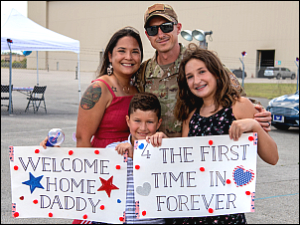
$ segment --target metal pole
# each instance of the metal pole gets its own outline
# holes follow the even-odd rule
[[[77,65],[75,68],[75,80],[79,79],[78,78],[78,62]]]
[[[37,62],[37,85],[39,85],[39,73],[38,60],[38,51],[36,52],[37,56],[36,54]]]
[[[206,43],[205,39],[204,41],[199,41],[199,46],[204,49],[207,49]]]
[[[214,32],[210,31],[208,32],[204,32],[204,39],[205,45],[205,49],[208,49],[208,43],[206,41],[206,36],[209,35],[210,35]]]
[[[78,85],[79,99],[79,104],[81,99],[81,94],[80,79],[80,53],[78,53]]]
[[[11,108],[12,108],[11,104],[12,106],[12,90],[11,86],[12,80],[12,59],[11,44],[10,40],[8,41],[7,39],[8,46],[10,50],[10,63],[9,78],[9,114],[10,116],[12,112]]]
[[[295,60],[295,63],[297,67],[297,84],[296,91],[298,91],[299,79],[299,66],[297,62]]]
[[[244,56],[242,56],[242,60],[239,58],[241,62],[243,67],[242,76],[242,86],[244,89],[244,73],[245,67],[244,69],[244,64],[243,59],[244,61]]]
[[[207,50],[208,48],[208,43],[206,41],[206,35],[211,35],[212,33],[212,31],[208,32],[204,32],[204,40],[203,41],[199,41],[199,46],[202,48]]]

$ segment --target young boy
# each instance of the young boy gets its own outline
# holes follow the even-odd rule
[[[133,158],[133,148],[135,140],[139,140],[146,139],[146,141],[156,147],[157,146],[161,145],[162,138],[168,138],[163,132],[156,132],[159,128],[162,122],[161,115],[161,107],[159,101],[156,96],[150,93],[139,93],[134,96],[131,101],[126,119],[127,124],[130,130],[129,140],[121,143],[113,143],[107,146],[108,147],[116,146],[115,148],[119,154],[123,155],[127,150],[129,158]]]
[[[160,132],[156,132],[159,128],[162,122],[161,115],[161,106],[159,101],[155,95],[150,93],[139,93],[134,95],[130,103],[128,113],[126,117],[127,124],[130,130],[130,134],[127,141],[119,142],[112,143],[106,146],[106,148],[115,148],[118,153],[123,156],[123,154],[128,150],[127,171],[127,185],[126,196],[125,223],[154,224],[164,224],[165,220],[160,218],[144,219],[138,219],[137,220],[135,210],[134,183],[133,178],[133,151],[134,141],[139,140],[146,139],[148,143],[152,142],[153,146],[161,145],[162,138],[166,138],[167,137],[164,133]],[[104,223],[93,221],[84,221],[85,223],[88,222],[94,224],[102,224]],[[39,144],[46,148],[47,137],[43,142]]]
[[[129,106],[128,114],[126,117],[127,124],[130,130],[130,134],[127,141],[109,144],[106,148],[115,148],[119,154],[123,155],[128,150],[127,173],[127,184],[125,218],[125,223],[137,223],[141,224],[145,223],[150,224],[164,224],[166,220],[157,218],[159,219],[154,218],[150,219],[136,219],[135,206],[134,188],[133,173],[133,148],[135,140],[140,140],[145,139],[150,142],[155,146],[157,146],[157,143],[161,143],[162,138],[167,137],[161,132],[156,132],[159,128],[162,122],[161,115],[161,107],[159,101],[155,95],[150,93],[137,93],[132,99]]]

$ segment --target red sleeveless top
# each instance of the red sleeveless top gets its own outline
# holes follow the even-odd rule
[[[113,97],[112,101],[108,108],[106,109],[102,119],[98,128],[91,143],[93,147],[105,148],[109,144],[122,141],[127,140],[130,133],[129,129],[127,125],[125,117],[128,113],[129,105],[133,95],[129,96],[125,96],[117,97],[108,84],[108,83],[100,79],[96,79],[91,82],[100,81],[106,85]]]

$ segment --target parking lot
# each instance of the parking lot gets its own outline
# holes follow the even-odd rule
[[[292,84],[297,84],[297,80],[295,78],[294,80],[288,79],[284,79],[284,80],[282,79],[278,80],[275,78],[270,79],[266,78],[247,78],[249,77],[245,78],[244,82],[247,83],[274,83],[278,84],[276,83]],[[241,83],[242,79],[240,78],[238,78]]]
[[[13,93],[13,114],[9,115],[6,107],[1,107],[1,223],[7,223],[11,224],[16,223],[24,224],[35,223],[71,223],[73,220],[59,219],[41,219],[37,218],[19,219],[12,218],[11,207],[10,173],[9,166],[9,157],[8,146],[12,145],[17,146],[29,146],[38,145],[46,136],[49,129],[58,127],[62,128],[66,135],[66,139],[63,145],[64,147],[76,145],[72,137],[73,134],[76,130],[76,123],[79,100],[78,91],[78,80],[75,79],[75,72],[48,71],[39,70],[39,82],[40,86],[47,85],[45,95],[47,110],[47,115],[42,108],[38,113],[34,114],[32,109],[25,113],[27,102],[26,96],[19,93]],[[246,213],[247,223],[252,224],[299,224],[299,128],[291,128],[287,131],[278,130],[273,127],[270,134],[277,144],[280,158],[277,165],[273,166],[266,164],[258,157],[257,162],[256,197],[255,206],[256,213]],[[37,78],[36,70],[22,70],[14,69],[12,73],[12,84],[16,87],[33,87],[36,83]],[[95,74],[91,72],[82,72],[80,76],[81,78],[81,93],[83,94],[91,80],[95,78]],[[255,83],[277,83],[277,80],[246,78],[244,82]],[[1,84],[9,84],[9,73],[8,69],[1,69]],[[258,100],[266,107],[268,103],[267,99],[258,98]],[[290,82],[297,83],[296,80],[284,79],[279,82]]]

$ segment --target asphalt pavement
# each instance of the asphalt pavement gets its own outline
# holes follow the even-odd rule
[[[55,224],[60,223],[65,223],[70,224],[73,220],[65,219],[39,219],[41,218],[16,219],[12,217],[11,208],[11,194],[10,179],[9,156],[8,146],[12,145],[17,146],[27,146],[38,145],[46,136],[49,130],[57,127],[62,128],[66,136],[63,147],[75,147],[76,144],[72,137],[76,130],[77,114],[79,102],[78,87],[78,80],[76,80],[75,72],[53,71],[48,72],[44,70],[39,70],[39,86],[48,85],[45,94],[47,115],[42,108],[35,115],[32,109],[25,113],[27,102],[26,95],[18,92],[13,92],[13,114],[9,115],[6,107],[1,107],[1,223],[7,223],[11,224],[15,223],[26,224],[34,223],[38,224],[51,223]],[[251,224],[299,224],[299,128],[292,128],[287,131],[280,131],[273,127],[270,134],[277,144],[280,158],[277,165],[273,166],[265,163],[259,157],[257,160],[257,170],[255,212],[246,214],[247,222]],[[12,72],[12,84],[16,87],[33,87],[37,82],[37,74],[36,70],[26,70],[14,69]],[[81,72],[80,76],[81,80],[80,84],[82,96],[92,79],[95,79],[95,73],[91,72]],[[9,84],[9,69],[1,69],[1,84]],[[244,81],[254,83],[259,80],[266,83],[268,79],[253,79],[249,78]],[[254,98],[258,100],[266,107],[269,100],[261,98]],[[275,79],[270,82],[276,82]]]

